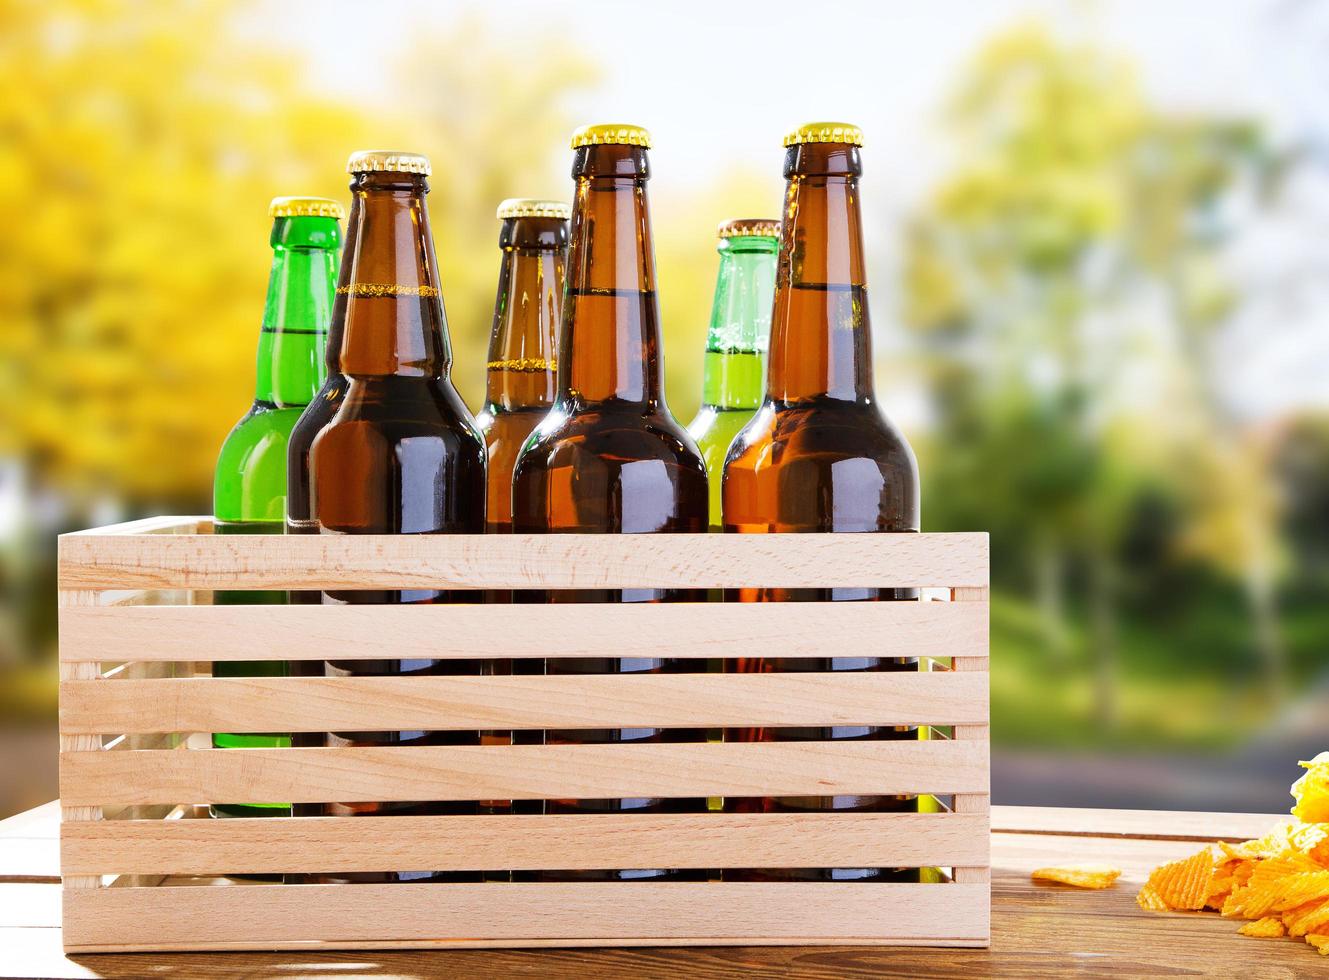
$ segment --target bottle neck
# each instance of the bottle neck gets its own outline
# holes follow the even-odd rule
[[[763,367],[769,337],[778,240],[774,238],[751,236],[722,240],[719,245],[720,261],[708,335],[703,377],[703,405],[723,409],[754,409],[759,406],[763,392]]]
[[[273,256],[257,353],[255,401],[279,407],[304,407],[314,398],[324,379],[323,348],[326,342],[338,269],[340,230],[336,218],[316,216],[276,218],[270,238]]]
[[[424,176],[399,173],[375,172],[356,175],[351,185],[352,199],[348,244],[337,288],[341,332],[336,369],[348,377],[448,377],[452,356],[425,197],[429,190]]]
[[[614,400],[654,407],[662,405],[659,331],[652,238],[646,192],[649,171],[644,148],[618,145],[598,145],[579,148],[573,170],[576,181],[569,256],[568,285],[564,304],[558,376],[559,402],[575,406]]]
[[[568,234],[566,221],[555,218],[523,218],[506,220],[499,237],[502,256],[486,375],[486,403],[499,410],[546,409],[552,405],[556,393],[557,343],[564,284]]]
[[[796,402],[822,397],[851,401],[867,401],[873,396],[870,334],[858,183],[861,167],[856,146],[811,143],[792,146],[786,156],[787,189],[773,309],[768,376],[768,395],[777,402]]]

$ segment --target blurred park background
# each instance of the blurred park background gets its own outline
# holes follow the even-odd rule
[[[435,163],[430,203],[455,354],[454,379],[477,410],[497,271],[495,203],[506,196],[569,196],[567,135],[581,122],[629,120],[653,129],[653,202],[670,405],[684,422],[695,412],[715,265],[714,226],[723,218],[779,213],[783,132],[806,119],[848,119],[866,130],[864,193],[879,395],[921,455],[925,529],[992,531],[995,801],[1281,811],[1297,760],[1329,746],[1329,106],[1329,6],[1304,0],[1053,3],[1030,2],[633,4],[252,2],[0,1],[0,695],[0,816],[55,796],[55,534],[65,530],[157,513],[208,513],[216,449],[252,396],[254,350],[269,260],[267,202],[279,193],[347,197],[344,159],[357,147],[399,147],[428,153]]]

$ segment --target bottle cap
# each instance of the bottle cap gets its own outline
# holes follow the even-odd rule
[[[773,237],[778,238],[780,234],[780,223],[779,219],[755,218],[743,218],[724,221],[718,226],[717,233],[718,238],[723,239],[746,237]]]
[[[498,205],[496,217],[500,220],[529,217],[569,219],[571,215],[571,207],[562,202],[539,199],[513,198],[504,200]]]
[[[571,141],[571,149],[597,144],[610,144],[640,146],[648,149],[651,145],[650,133],[643,127],[627,124],[598,124],[581,127],[574,132]]]
[[[273,218],[312,217],[327,217],[341,220],[344,216],[344,211],[339,202],[328,198],[301,196],[280,196],[272,199],[269,209],[269,216]]]
[[[811,143],[836,143],[863,146],[863,132],[856,126],[842,122],[814,122],[802,125],[784,137],[783,145],[787,147],[798,144]]]
[[[363,150],[352,153],[347,164],[347,172],[353,174],[372,172],[392,172],[416,174],[427,176],[431,175],[431,164],[424,155],[403,151]]]

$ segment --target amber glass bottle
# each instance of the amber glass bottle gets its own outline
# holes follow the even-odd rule
[[[346,380],[345,393],[333,416],[312,440],[309,456],[310,515],[313,527],[322,534],[400,534],[481,533],[485,525],[485,449],[474,422],[450,380],[451,352],[425,198],[429,165],[424,157],[406,153],[364,152],[353,154],[347,168],[353,175],[350,243],[337,286],[340,341],[337,370]],[[423,659],[375,661],[333,659],[324,665],[327,675],[478,673],[478,662]],[[477,732],[329,732],[325,745],[377,745],[476,744]],[[332,604],[461,602],[474,598],[473,594],[423,590],[325,591],[320,601]],[[328,802],[323,811],[330,815],[475,812],[475,803],[420,803]],[[403,871],[379,875],[337,875],[350,880],[410,880],[459,876]]]
[[[833,122],[806,125],[786,138],[785,176],[787,184],[768,363],[766,396],[759,411],[735,439],[727,456],[723,479],[723,518],[726,532],[917,532],[920,526],[917,464],[910,446],[883,414],[874,393],[859,194],[861,132],[855,127]],[[916,798],[866,796],[729,800],[730,809],[778,811],[841,810],[916,810]],[[742,671],[846,670],[851,671],[917,670],[916,660],[864,654],[818,659],[745,660],[736,665]],[[917,739],[915,728],[838,726],[729,731],[725,737],[740,740]],[[917,589],[839,588],[831,590],[742,589],[735,596],[743,601],[861,601],[918,599]],[[732,877],[838,880],[919,880],[918,869],[796,869],[735,873]]]
[[[517,456],[531,433],[552,407],[556,390],[557,346],[564,286],[570,209],[566,203],[533,199],[508,199],[499,204],[501,265],[487,362],[485,407],[475,419],[488,447],[487,529],[492,534],[512,531],[512,476]],[[539,660],[490,660],[482,663],[485,674],[538,673],[544,668]],[[511,744],[515,733],[503,731],[481,731],[481,744]],[[481,801],[484,812],[510,812],[513,801]],[[512,592],[492,589],[485,594],[488,602],[511,602]],[[539,801],[516,801],[516,811],[539,812]],[[517,742],[539,742],[539,732],[516,732]]]
[[[533,430],[551,409],[556,391],[557,345],[564,285],[570,207],[560,202],[510,198],[499,205],[501,265],[487,364],[485,407],[475,420],[486,441],[488,453],[487,526],[491,533],[506,533],[512,530],[511,483],[516,457]]]
[[[707,478],[697,446],[671,414],[664,399],[653,249],[646,192],[648,133],[638,127],[613,125],[581,128],[573,137],[575,186],[568,275],[559,349],[558,388],[554,408],[532,435],[518,459],[513,484],[513,527],[516,532],[626,533],[703,532],[707,529]],[[547,732],[548,742],[629,742],[702,740],[704,733],[692,730],[633,729]],[[640,798],[590,801],[550,801],[549,812],[649,812],[670,809],[701,809],[701,801]],[[550,660],[546,667],[550,673],[671,671],[684,668],[674,661],[623,658],[604,660]],[[618,602],[675,601],[699,598],[691,589],[552,592],[547,601]],[[686,875],[670,868],[554,873],[547,877],[630,879]]]

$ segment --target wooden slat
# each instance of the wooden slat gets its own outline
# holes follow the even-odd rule
[[[898,602],[842,603],[748,603],[360,606],[165,606],[63,609],[60,622],[60,658],[65,661],[248,661],[265,657],[286,660],[324,660],[341,652],[359,659],[514,657],[538,658],[619,656],[705,659],[748,656],[757,648],[767,657],[827,657],[853,650],[900,657],[987,657],[987,603]]]
[[[197,534],[210,532],[212,525],[211,517],[187,516],[154,516],[91,529],[69,532],[67,536],[90,537],[99,537],[113,535],[171,534]]]
[[[987,586],[987,535],[953,532],[949,534],[728,534],[288,536],[272,535],[73,535],[60,538],[59,581],[63,588],[328,589],[415,588],[556,588],[560,589],[885,586]]]
[[[113,889],[66,894],[65,940],[68,950],[103,948],[273,947],[295,943],[318,943],[334,947],[341,942],[470,940],[480,937],[510,941],[578,938],[646,944],[663,937],[701,942],[718,939],[853,941],[853,937],[907,938],[926,943],[986,940],[987,887],[980,886],[887,883],[855,887],[837,883],[610,883],[358,885]]]
[[[218,875],[247,873],[379,871],[413,867],[447,870],[667,867],[697,868],[766,867],[912,867],[983,863],[987,858],[986,824],[981,817],[950,814],[867,813],[745,814],[704,813],[667,815],[423,816],[339,818],[239,818],[223,820],[124,821],[69,825],[62,834],[62,868],[70,874],[111,874]]]
[[[1211,842],[1217,840],[1236,842],[1262,837],[1280,822],[1292,822],[1291,816],[1254,813],[1211,813],[1186,811],[1099,809],[1079,809],[1017,806],[992,807],[992,829],[993,833],[1138,838],[1150,838],[1155,840]]]
[[[83,680],[67,682],[60,687],[60,728],[66,733],[232,732],[398,730],[456,730],[946,724],[984,722],[989,717],[985,674],[882,673],[653,674],[517,676],[319,677],[191,678],[150,680]]]
[[[100,734],[72,734],[60,733],[58,740],[62,759],[69,753],[80,755],[99,755],[102,743]],[[61,818],[63,822],[100,821],[103,816],[100,801],[78,804],[64,799],[61,806]],[[100,665],[94,661],[76,663],[60,663],[58,668],[60,682],[94,679],[100,675]],[[96,593],[84,590],[61,590],[57,597],[58,609],[63,610],[69,608],[89,607],[97,603]],[[100,877],[71,875],[64,878],[64,890],[101,888]]]
[[[960,676],[978,676],[983,685],[982,698],[987,700],[988,659],[957,655],[953,661],[953,669]],[[954,803],[955,812],[962,814],[990,814],[990,793],[985,789],[981,794],[957,794]],[[964,744],[990,744],[990,725],[986,722],[955,725],[954,738]],[[970,884],[991,883],[990,861],[984,860],[977,866],[955,866],[952,872],[956,882]],[[985,629],[988,600],[988,588],[954,588],[952,592],[952,604],[961,607],[972,605],[983,607],[985,614]],[[985,636],[983,646],[988,645]]]
[[[280,800],[307,802],[378,800],[383,801],[730,796],[887,795],[918,793],[987,792],[987,744],[944,741],[841,742],[695,743],[238,749],[101,752],[74,752],[62,754],[61,795],[67,805],[162,803],[238,803]]]

